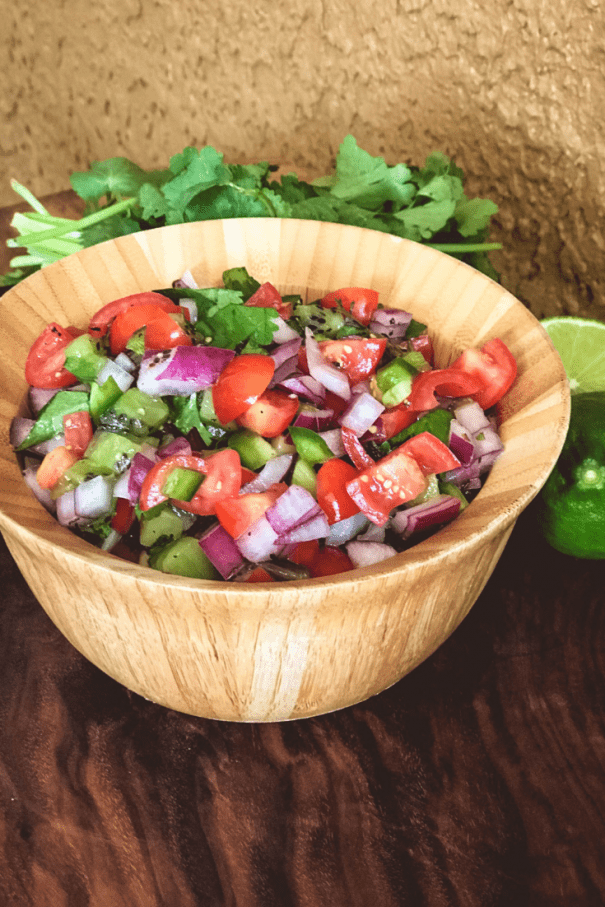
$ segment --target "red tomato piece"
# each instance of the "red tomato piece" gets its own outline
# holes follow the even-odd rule
[[[346,484],[357,475],[357,469],[350,464],[338,458],[334,458],[324,463],[320,468],[317,474],[317,501],[327,517],[330,525],[353,516],[359,512],[359,508],[347,491]]]
[[[171,300],[161,294],[153,292],[141,292],[118,299],[105,305],[94,314],[90,321],[88,331],[95,337],[104,336],[115,317],[133,307],[141,305],[154,305],[165,311],[181,310]]]
[[[265,282],[259,288],[246,302],[245,305],[257,307],[274,308],[284,320],[288,320],[292,313],[292,304],[288,302],[284,302],[280,293],[270,282]]]
[[[465,352],[456,360],[451,368],[478,379],[481,383],[481,389],[473,394],[474,399],[484,410],[490,408],[509,390],[517,375],[517,365],[514,357],[506,345],[498,338],[494,338],[486,343],[480,350],[471,349]]]
[[[202,484],[189,502],[175,501],[179,508],[200,515],[213,515],[216,511],[216,504],[220,501],[237,495],[241,485],[241,466],[239,454],[230,448],[206,454],[188,455],[176,454],[156,463],[148,473],[143,481],[139,499],[140,509],[144,511],[168,499],[162,492],[165,480],[174,468],[192,469],[203,474],[205,478]]]
[[[257,473],[250,469],[242,465],[241,469],[242,479],[242,487],[248,483],[257,478]]]
[[[269,574],[263,567],[257,566],[246,578],[244,581],[248,583],[273,582],[277,580]]]
[[[401,445],[400,449],[415,459],[424,475],[438,474],[459,467],[461,462],[442,441],[429,432],[422,432],[410,438]]]
[[[356,287],[347,287],[329,293],[321,299],[321,305],[325,308],[335,308],[339,302],[349,312],[362,324],[368,326],[378,305],[379,295],[377,291],[369,289]]]
[[[271,357],[260,354],[243,354],[232,359],[223,370],[213,387],[212,394],[215,413],[220,422],[224,425],[242,415],[266,390],[273,376],[275,369],[274,361]]]
[[[298,398],[280,390],[267,389],[237,420],[239,425],[255,432],[265,438],[274,438],[281,434],[290,424],[298,410],[299,404]]]
[[[365,338],[349,337],[341,340],[329,340],[320,342],[319,347],[325,358],[330,362],[340,367],[347,375],[352,384],[369,377],[373,374],[384,353],[387,343],[387,338]]]
[[[245,493],[219,501],[216,505],[216,516],[223,527],[233,538],[237,538],[241,535],[272,506],[279,497],[287,490],[288,486],[284,483],[276,483],[263,492],[255,493]]]
[[[345,451],[352,461],[357,470],[361,470],[374,465],[375,461],[366,451],[361,442],[352,429],[345,427],[341,427],[341,435]]]
[[[191,344],[191,340],[178,324],[172,320],[166,310],[154,304],[138,304],[116,315],[112,322],[110,330],[110,343],[111,351],[114,356],[125,350],[129,338],[137,331],[146,326],[145,345],[147,349],[162,349],[185,344]],[[177,313],[181,311],[179,306],[172,306],[171,313]]]
[[[422,334],[414,338],[411,338],[409,342],[412,350],[421,352],[427,363],[432,366],[434,362],[434,352],[432,340],[428,334]]]
[[[32,345],[27,356],[25,367],[25,376],[29,385],[46,389],[51,389],[64,387],[77,383],[78,379],[64,368],[66,348],[76,336],[76,334],[52,321],[42,332]]]
[[[326,546],[320,550],[309,569],[312,577],[323,577],[337,574],[355,569],[353,564],[346,552],[336,547],[330,546]]]
[[[426,489],[427,480],[414,457],[406,453],[402,445],[385,457],[361,472],[347,484],[347,491],[364,514],[377,525],[385,525],[392,509],[407,501],[415,498]]]
[[[91,417],[89,411],[79,411],[63,416],[63,424],[65,439],[65,446],[74,452],[78,458],[82,457],[92,439],[94,430]]]
[[[454,397],[473,396],[482,388],[482,383],[478,377],[451,367],[447,369],[438,369],[420,373],[414,378],[409,399],[410,408],[419,412],[431,410],[438,405],[435,393],[445,396]]]
[[[319,552],[319,543],[317,539],[297,543],[292,552],[288,555],[288,559],[297,564],[311,568]]]
[[[116,511],[110,522],[111,527],[117,532],[122,535],[128,533],[134,522],[135,518],[135,509],[128,499],[124,498],[116,498]]]
[[[74,452],[70,450],[65,446],[57,446],[45,455],[36,473],[36,479],[41,488],[52,489],[67,470],[79,459]]]
[[[380,443],[393,437],[407,427],[415,422],[419,414],[404,404],[400,405],[383,411],[380,416],[378,421],[382,423],[382,430],[377,433],[375,440]]]

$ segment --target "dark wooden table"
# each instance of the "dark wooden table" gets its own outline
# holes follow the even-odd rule
[[[283,724],[242,725],[192,718],[164,709],[130,693],[84,660],[56,630],[30,592],[2,542],[0,556],[0,907],[291,907],[603,907],[605,895],[605,562],[583,562],[554,553],[539,537],[532,506],[520,520],[487,587],[463,624],[431,658],[391,689],[365,703],[328,716]]]

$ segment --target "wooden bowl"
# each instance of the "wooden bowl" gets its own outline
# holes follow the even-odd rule
[[[325,223],[274,219],[242,219],[178,225],[131,235],[84,250],[38,272],[2,296],[1,302],[0,531],[31,589],[57,627],[84,656],[120,683],[153,701],[188,714],[232,721],[274,721],[312,716],[349,706],[386,689],[428,657],[462,621],[488,580],[519,514],[542,487],[561,450],[569,419],[569,391],[562,364],[543,329],[527,309],[499,285],[459,261],[425,247],[378,232]],[[262,281],[270,280],[284,292],[303,292],[310,300],[341,286],[360,285],[378,289],[383,303],[403,308],[431,327],[438,365],[446,366],[464,349],[500,336],[516,356],[520,375],[500,406],[501,434],[506,448],[477,498],[452,524],[407,552],[375,566],[324,579],[249,586],[174,577],[135,565],[99,550],[59,526],[27,489],[9,442],[9,423],[25,399],[24,363],[29,346],[49,321],[83,326],[102,304],[129,293],[166,287],[188,269],[205,285],[219,285],[224,269],[241,265]]]

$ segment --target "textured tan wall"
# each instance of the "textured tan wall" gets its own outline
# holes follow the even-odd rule
[[[229,159],[290,161],[296,170],[326,173],[343,136],[351,131],[361,146],[393,163],[405,159],[419,164],[435,148],[453,155],[469,176],[469,191],[494,198],[501,206],[496,234],[507,250],[493,257],[509,288],[526,301],[537,315],[559,311],[605,317],[605,246],[601,230],[604,208],[605,21],[599,0],[363,0],[219,0],[50,0],[22,5],[0,0],[3,71],[0,88],[0,205],[16,201],[7,181],[14,175],[40,195],[65,188],[72,170],[86,168],[91,160],[124,154],[146,167],[166,165],[170,155],[189,145],[214,144]]]

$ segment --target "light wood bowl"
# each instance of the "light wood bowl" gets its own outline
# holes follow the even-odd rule
[[[120,683],[153,701],[188,714],[232,721],[275,721],[312,716],[349,706],[386,689],[428,657],[459,625],[486,584],[520,513],[541,489],[561,450],[569,419],[569,391],[563,367],[544,330],[526,308],[499,285],[459,261],[425,247],[378,232],[325,223],[274,219],[243,219],[179,225],[131,235],[84,250],[38,272],[0,298],[1,473],[0,480],[0,531],[31,589],[57,627],[84,656]],[[224,269],[240,265],[286,292],[303,292],[310,300],[341,286],[360,285],[378,289],[384,304],[404,308],[431,327],[438,365],[447,365],[464,349],[500,336],[516,356],[520,376],[500,406],[501,434],[506,448],[476,500],[451,524],[430,539],[382,564],[329,578],[249,586],[172,577],[126,562],[93,547],[57,524],[28,491],[9,443],[9,423],[25,399],[24,363],[30,344],[49,321],[85,326],[90,315],[104,303],[133,292],[165,287],[189,268],[202,284],[219,285]]]

